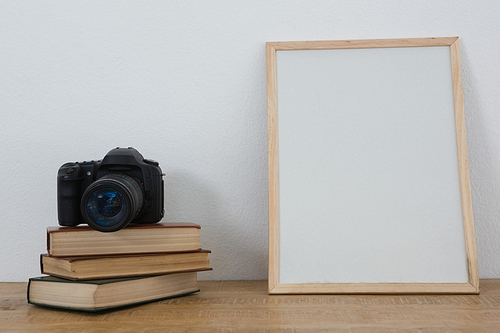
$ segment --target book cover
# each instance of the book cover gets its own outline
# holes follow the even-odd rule
[[[192,271],[187,273],[177,273],[157,276],[139,277],[133,277],[121,279],[113,279],[82,281],[73,281],[51,276],[29,278],[27,293],[27,299],[29,304],[41,306],[92,312],[146,303],[190,294],[199,291],[197,284],[197,273]]]
[[[40,255],[41,273],[73,280],[84,280],[151,275],[160,275],[170,273],[192,271],[211,270],[208,255],[210,250],[203,250],[196,252],[189,252],[149,254],[111,255],[67,257],[52,257],[44,254]]]

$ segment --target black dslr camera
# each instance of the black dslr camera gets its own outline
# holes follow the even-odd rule
[[[82,223],[86,223],[96,230],[103,232],[110,232],[119,230],[131,223],[155,223],[161,220],[164,214],[164,189],[163,174],[157,162],[144,158],[134,147],[113,149],[101,160],[96,161],[67,163],[60,167],[57,178],[57,199],[59,224],[63,226],[75,226]]]

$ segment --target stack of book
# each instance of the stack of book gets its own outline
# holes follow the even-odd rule
[[[103,233],[86,226],[70,227],[47,227],[47,253],[40,256],[41,272],[49,276],[30,278],[28,286],[28,303],[36,305],[90,311],[97,311],[117,307],[148,302],[185,295],[198,291],[197,271],[211,270],[208,257],[209,251],[200,249],[200,226],[192,223],[157,223],[144,225],[132,225],[115,232]]]

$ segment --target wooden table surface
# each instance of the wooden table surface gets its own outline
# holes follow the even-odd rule
[[[45,308],[27,304],[26,297],[26,283],[0,283],[0,331],[5,332],[282,332],[344,332],[348,333],[373,332],[500,332],[500,279],[490,280],[481,280],[481,295],[398,295],[394,296],[376,295],[349,296],[335,295],[267,295],[267,281],[199,281],[200,292],[189,296],[161,301],[124,309],[99,313],[85,313]]]

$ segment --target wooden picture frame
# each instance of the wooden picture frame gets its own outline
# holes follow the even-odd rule
[[[479,294],[479,282],[468,168],[459,44],[458,37],[442,38],[284,42],[266,43],[268,106],[269,236],[269,294],[327,293],[340,294],[430,293],[453,294]]]

